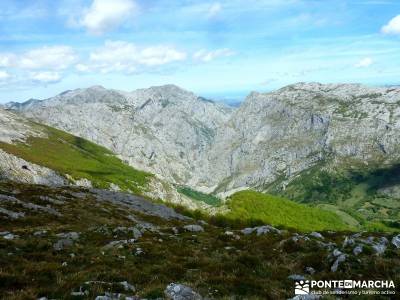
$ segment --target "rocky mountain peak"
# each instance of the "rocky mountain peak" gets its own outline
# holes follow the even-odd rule
[[[133,166],[156,174],[173,183],[183,184],[209,191],[223,192],[244,187],[258,186],[273,181],[278,177],[291,176],[315,165],[318,161],[334,157],[337,161],[349,156],[357,160],[371,160],[382,155],[394,161],[398,157],[396,153],[400,138],[395,130],[400,127],[400,108],[397,103],[400,99],[400,88],[367,87],[357,84],[339,84],[297,83],[275,91],[264,93],[252,92],[237,110],[202,98],[175,85],[158,86],[126,92],[95,87],[77,90],[45,100],[45,105],[31,104],[27,110],[18,109],[28,116],[37,120],[91,140],[112,150]]]

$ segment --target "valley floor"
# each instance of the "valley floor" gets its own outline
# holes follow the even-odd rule
[[[400,279],[400,237],[394,234],[341,232],[326,231],[319,233],[297,233],[291,230],[277,229],[269,225],[244,229],[231,223],[198,220],[187,217],[165,206],[151,203],[140,197],[108,191],[67,187],[53,188],[0,181],[0,294],[3,299],[84,299],[201,299],[200,295],[206,299],[286,299],[294,297],[294,279],[302,278],[328,280],[340,279],[393,280],[399,285]],[[178,298],[180,293],[185,293],[192,298]],[[168,286],[173,283],[182,285]]]

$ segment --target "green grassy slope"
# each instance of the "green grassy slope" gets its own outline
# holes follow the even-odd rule
[[[125,164],[110,151],[104,148],[86,140],[53,128],[41,125],[34,125],[40,127],[49,137],[29,137],[25,143],[8,144],[0,142],[0,148],[9,153],[28,161],[54,170],[62,174],[68,174],[75,179],[87,178],[95,187],[104,188],[108,188],[112,182],[117,185],[122,189],[138,193],[145,187],[151,176],[150,174],[137,170]]]
[[[357,222],[364,227],[372,226],[387,230],[396,229],[400,228],[400,200],[392,196],[383,194],[380,191],[385,188],[395,186],[400,184],[400,165],[394,165],[383,167],[359,164],[353,164],[347,162],[342,166],[331,168],[324,164],[320,164],[299,174],[295,179],[285,186],[284,190],[280,188],[281,182],[276,182],[264,189],[266,192],[282,196],[301,203],[307,203],[324,207],[328,205],[336,208],[343,220],[350,224]]]
[[[212,195],[203,193],[198,191],[196,191],[187,187],[178,187],[178,192],[194,200],[206,203],[213,206],[217,206],[221,204],[221,200],[218,198]]]
[[[325,230],[348,230],[352,228],[345,224],[335,213],[301,204],[276,196],[269,195],[253,191],[243,191],[233,194],[228,202],[230,211],[226,216],[231,218],[259,220],[271,225],[295,228],[302,231]]]

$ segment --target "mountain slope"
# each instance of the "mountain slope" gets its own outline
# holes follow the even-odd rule
[[[203,219],[190,219],[164,206],[150,203],[143,198],[121,193],[73,187],[51,187],[21,184],[0,181],[0,293],[5,300],[46,299],[125,299],[124,295],[133,299],[172,299],[165,294],[166,287],[172,283],[180,283],[190,287],[205,298],[214,299],[288,299],[294,295],[294,275],[316,280],[355,278],[359,280],[400,280],[400,235],[364,232],[355,234],[343,232],[326,232],[306,234],[290,230],[278,230],[270,226],[264,226],[244,229],[234,223],[216,227],[211,218],[206,225]],[[4,218],[5,209],[13,218]],[[356,248],[362,252],[353,253]],[[337,255],[343,255],[339,261]]]
[[[85,138],[104,146],[120,156],[131,165],[141,169],[149,171],[174,183],[200,183],[203,175],[195,171],[201,169],[204,154],[213,142],[216,131],[229,117],[231,113],[231,108],[220,105],[208,100],[198,97],[191,93],[171,85],[139,90],[129,93],[105,89],[97,86],[89,88],[65,92],[55,97],[42,101],[31,102],[21,106],[9,105],[8,108],[15,109],[39,121]]]
[[[313,83],[292,85],[271,93],[252,93],[218,133],[216,138],[217,142],[211,151],[211,165],[220,164],[219,168],[214,168],[221,173],[212,174],[213,177],[223,178],[220,191],[228,191],[237,187],[248,186],[261,187],[280,178],[290,178],[324,160],[337,165],[347,158],[364,163],[391,164],[400,160],[400,132],[400,89],[370,88],[359,85],[324,85]]]
[[[15,109],[27,116],[98,143],[118,154],[132,166],[151,171],[171,183],[185,186],[179,190],[192,189],[208,194],[213,193],[223,198],[239,190],[250,188],[286,196],[297,201],[332,206],[340,209],[340,214],[354,224],[363,223],[362,219],[394,221],[398,216],[398,205],[400,180],[395,179],[385,183],[368,185],[353,175],[358,172],[370,183],[368,175],[380,170],[389,170],[400,162],[400,88],[375,88],[354,84],[335,84],[297,83],[269,93],[251,93],[238,109],[228,108],[203,99],[172,85],[139,90],[130,93],[95,87],[66,92],[44,101],[31,101],[25,105],[9,105],[9,109]],[[377,195],[366,201],[365,195]]]
[[[27,182],[40,183],[40,174],[37,175],[39,182],[34,181],[34,175],[24,177],[25,174],[33,174],[39,170],[48,170],[48,174],[54,176],[53,183],[65,184],[69,182],[105,188],[116,188],[141,193],[145,191],[151,178],[150,174],[136,170],[123,163],[110,151],[83,139],[50,127],[31,122],[12,113],[0,109],[0,149],[4,158],[0,164],[0,170],[3,175],[15,180],[19,180],[25,178]],[[14,157],[15,165],[10,165],[11,157]]]

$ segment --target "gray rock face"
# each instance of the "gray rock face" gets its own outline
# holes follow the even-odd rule
[[[359,85],[337,84],[299,83],[268,93],[251,93],[237,110],[207,101],[172,85],[139,90],[129,93],[96,87],[66,92],[55,97],[42,101],[31,101],[25,105],[9,105],[9,107],[37,120],[91,140],[112,150],[134,167],[152,172],[172,183],[184,184],[206,192],[214,191],[223,196],[245,187],[262,187],[282,176],[289,180],[298,173],[313,166],[326,158],[334,165],[349,157],[363,163],[379,160],[390,163],[400,159],[400,108],[398,104],[400,97],[400,88],[371,88]]]
[[[167,299],[176,300],[202,300],[203,298],[197,293],[190,288],[190,287],[180,284],[170,283],[172,284],[169,284],[164,292],[165,295]]]
[[[233,109],[198,97],[192,93],[171,85],[138,90],[129,93],[105,89],[97,86],[86,89],[81,89],[64,93],[44,101],[38,101],[27,106],[21,106],[17,108],[29,116],[53,126],[86,138],[108,148],[120,156],[126,161],[137,168],[149,171],[173,182],[194,182],[198,183],[202,180],[194,170],[199,168],[202,162],[206,159],[205,154],[213,142],[217,130],[230,116]]]
[[[12,180],[18,182],[48,185],[63,185],[67,183],[65,179],[52,170],[29,162],[8,153],[0,149],[0,178],[4,177]],[[0,142],[8,143],[25,142],[28,137],[46,137],[46,134],[41,131],[37,128],[33,126],[31,122],[16,114],[0,108]]]
[[[156,216],[165,219],[189,220],[191,219],[180,214],[176,212],[172,209],[163,205],[155,204],[139,196],[135,196],[130,194],[118,192],[102,190],[98,189],[91,189],[90,191],[92,192],[98,201],[107,201],[121,205],[126,206],[130,208],[145,214]]]

